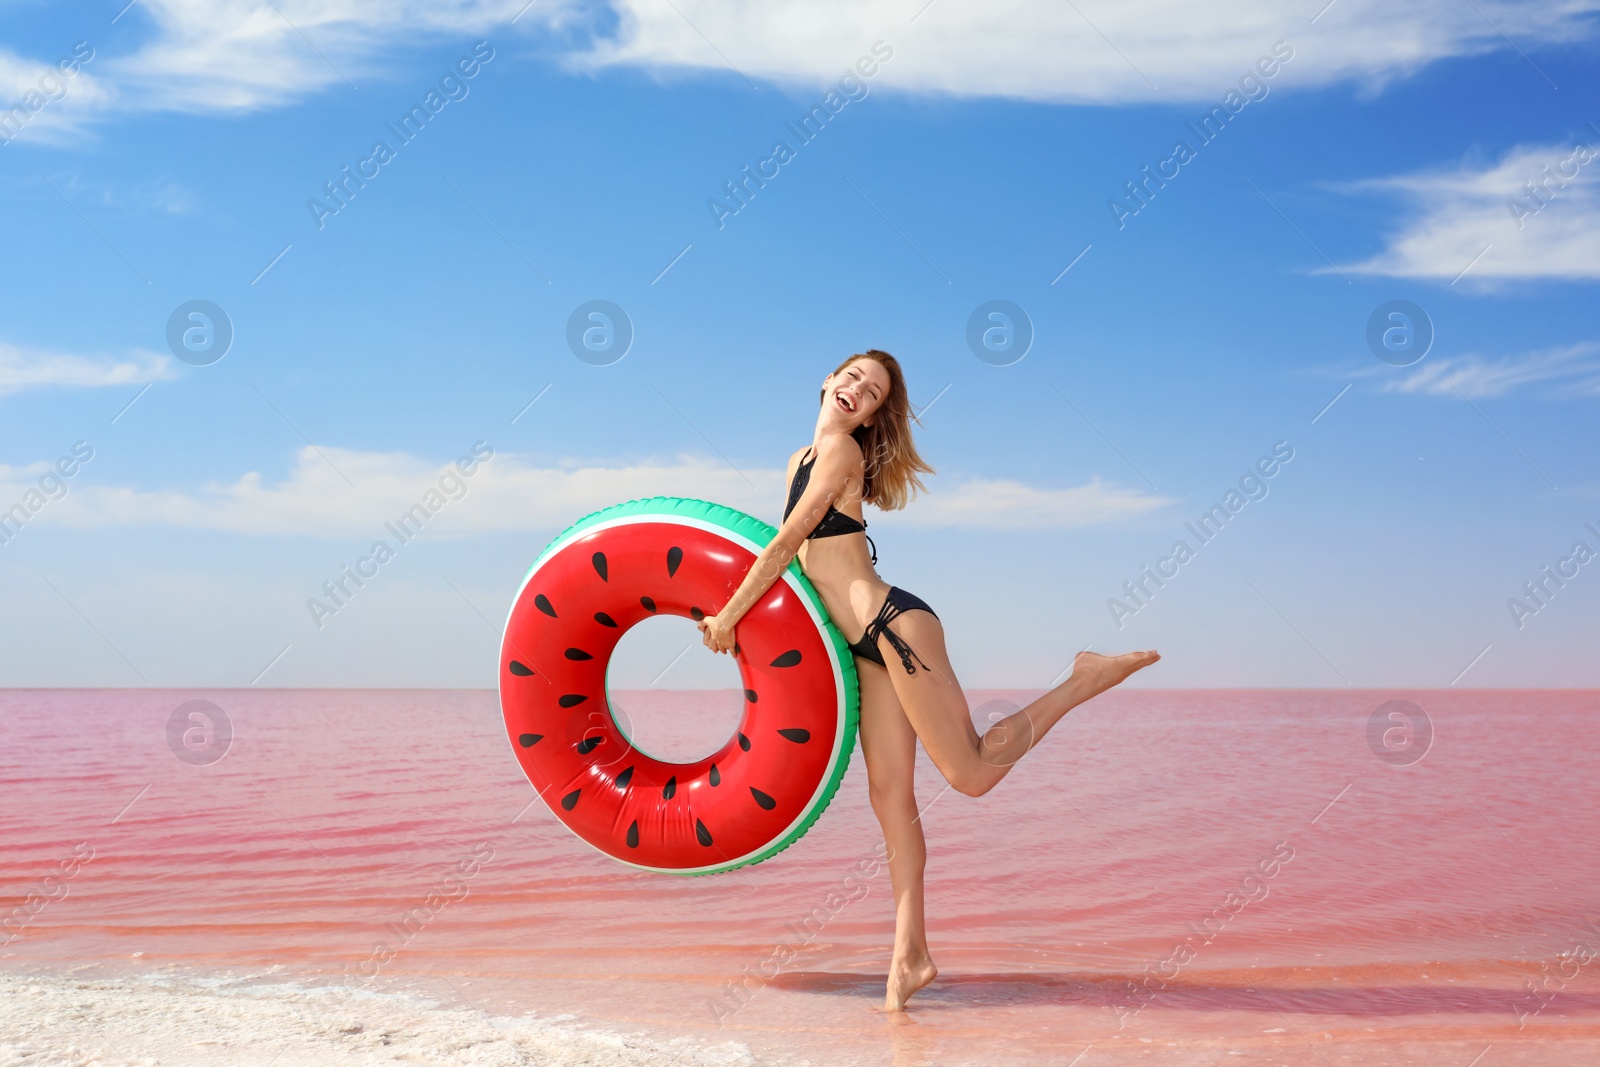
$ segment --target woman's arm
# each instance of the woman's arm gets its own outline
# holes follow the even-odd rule
[[[829,435],[819,445],[807,487],[778,532],[757,557],[738,588],[718,613],[703,619],[699,624],[706,646],[717,652],[731,651],[735,643],[734,630],[738,622],[778,579],[827,510],[845,492],[848,481],[861,479],[862,457],[859,445],[847,435]]]

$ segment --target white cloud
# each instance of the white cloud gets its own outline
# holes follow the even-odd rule
[[[55,144],[66,142],[84,125],[109,107],[115,96],[114,89],[81,64],[75,74],[66,77],[53,60],[27,58],[0,47],[0,142],[9,143],[12,139]],[[36,111],[27,107],[25,101],[31,92],[39,105]]]
[[[1136,5],[1097,0],[1068,4],[1013,0],[977,5],[944,0],[788,0],[758,4],[718,0],[615,0],[597,9],[562,0],[392,0],[142,0],[123,17],[153,29],[138,52],[96,59],[98,73],[117,84],[127,107],[198,112],[239,112],[282,106],[326,90],[342,91],[388,72],[393,54],[425,40],[487,38],[503,51],[516,38],[541,37],[546,51],[567,47],[566,61],[577,67],[635,66],[657,71],[728,72],[730,66],[753,79],[817,87],[834,81],[880,38],[896,51],[872,83],[905,91],[1103,105],[1151,101],[1216,102],[1275,41],[1287,40],[1297,53],[1273,84],[1306,87],[1348,82],[1377,86],[1444,58],[1508,49],[1496,26],[1533,52],[1540,43],[1565,44],[1590,38],[1600,0],[1570,0],[1541,4],[1485,0],[1472,4],[1441,4],[1433,0],[1341,0],[1312,22],[1322,3],[1286,5],[1276,0],[1154,0]]]
[[[131,357],[118,359],[94,358],[40,349],[21,347],[0,341],[0,395],[31,389],[53,387],[72,387],[89,388],[135,384],[176,378],[174,362],[169,356],[137,349]]]
[[[952,486],[931,485],[932,494],[918,499],[904,513],[889,513],[875,519],[870,513],[867,521],[919,527],[949,527],[1015,530],[1060,530],[1130,520],[1173,502],[1138,490],[1108,485],[1096,478],[1081,486],[1058,489],[1032,487],[1016,481],[979,479]]]
[[[1400,228],[1386,238],[1386,248],[1366,261],[1340,267],[1346,273],[1448,280],[1464,279],[1462,284],[1537,278],[1600,279],[1600,162],[1593,137],[1584,139],[1584,152],[1577,152],[1577,143],[1517,147],[1493,164],[1464,163],[1453,169],[1428,171],[1358,183],[1354,189],[1371,189],[1399,196],[1413,209]],[[1542,187],[1537,198],[1528,192],[1528,181]]]
[[[612,0],[621,21],[615,37],[593,47],[592,62],[666,69],[722,69],[732,66],[752,77],[821,85],[834,80],[880,37],[896,50],[878,80],[905,90],[1091,104],[1117,104],[1141,101],[1217,101],[1276,40],[1287,40],[1297,53],[1278,81],[1303,86],[1349,81],[1375,83],[1411,73],[1437,59],[1507,48],[1494,25],[1531,48],[1536,42],[1571,42],[1593,32],[1586,15],[1600,7],[1592,0],[1545,4],[1506,3],[1442,4],[1432,0],[1342,0],[1312,23],[1322,3],[1285,4],[1278,0],[1152,0],[1137,4],[1092,0],[1070,3],[1006,0],[977,5],[954,0],[801,0],[756,4],[717,0]]]
[[[1433,360],[1421,365],[1402,380],[1388,382],[1382,387],[1385,392],[1452,396],[1463,395],[1469,398],[1501,396],[1520,386],[1545,382],[1556,383],[1561,391],[1581,395],[1600,395],[1600,343],[1586,342],[1570,346],[1490,360],[1472,353],[1458,358]]]
[[[454,469],[402,453],[381,453],[302,448],[288,477],[272,484],[253,471],[230,483],[213,483],[197,489],[150,490],[85,483],[72,485],[67,497],[42,510],[38,518],[85,528],[153,524],[250,534],[329,537],[383,537],[383,523],[395,520]],[[724,462],[689,456],[617,467],[577,464],[541,465],[524,455],[498,454],[465,480],[465,492],[446,483],[446,500],[428,524],[431,536],[449,537],[500,531],[554,531],[597,509],[623,501],[658,495],[714,500],[773,521],[785,487],[781,468],[735,471]],[[908,526],[990,529],[1062,529],[1129,520],[1169,502],[1098,481],[1065,489],[1040,489],[1012,481],[978,479],[947,487],[938,485],[891,521]],[[0,467],[0,502],[12,502],[32,487],[44,467]],[[875,524],[890,517],[869,508],[868,522]]]
[[[349,91],[382,70],[386,54],[430,39],[460,39],[488,35],[505,44],[506,29],[528,0],[274,0],[270,3],[206,0],[143,0],[129,15],[155,24],[155,38],[140,51],[107,64],[126,85],[137,106],[190,112],[249,111],[288,104],[328,88]]]

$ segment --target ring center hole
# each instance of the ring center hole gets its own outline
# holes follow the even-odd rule
[[[737,730],[745,707],[742,681],[733,656],[713,653],[705,647],[696,623],[680,616],[664,615],[649,618],[626,631],[615,648],[607,672],[607,697],[619,727],[639,751],[668,763],[691,763],[705,758],[722,748]]]

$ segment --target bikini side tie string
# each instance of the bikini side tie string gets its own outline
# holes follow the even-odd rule
[[[888,627],[888,623],[900,615],[903,610],[887,597],[878,614],[868,628],[868,633],[874,634],[873,643],[876,643],[876,634],[886,636],[897,653],[908,674],[915,674],[916,670],[912,663],[913,655],[925,671],[931,670],[918,654],[901,637]]]

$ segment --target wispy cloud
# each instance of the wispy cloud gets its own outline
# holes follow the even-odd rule
[[[402,453],[359,452],[324,446],[300,450],[289,474],[274,483],[251,471],[234,481],[187,488],[154,490],[87,483],[72,487],[69,497],[42,513],[40,519],[82,527],[160,525],[278,536],[343,537],[383,536],[383,522],[397,518],[454,469]],[[502,454],[479,466],[470,478],[448,483],[445,492],[461,499],[442,511],[442,521],[429,527],[430,536],[461,536],[502,531],[552,532],[595,510],[621,501],[663,495],[713,500],[773,520],[785,486],[781,468],[735,470],[722,460],[691,456],[619,466],[541,463],[526,455]],[[1008,480],[973,479],[946,488],[934,481],[931,494],[891,517],[869,508],[868,521],[924,528],[1011,529],[1064,529],[1126,521],[1165,505],[1169,501],[1100,482],[1062,489],[1039,488]],[[43,468],[0,466],[0,499],[11,499],[26,491]]]
[[[75,206],[85,209],[94,208],[137,213],[145,215],[156,214],[178,216],[192,213],[199,204],[199,198],[193,190],[166,177],[135,181],[131,180],[119,181],[105,180],[69,172],[50,179]],[[55,196],[36,177],[32,182],[48,197]]]
[[[1308,87],[1351,82],[1377,87],[1443,59],[1511,48],[1501,30],[1531,51],[1542,43],[1569,44],[1592,37],[1599,0],[1536,4],[1489,0],[1457,5],[1425,0],[1341,0],[1311,24],[1312,7],[1262,0],[1155,0],[1140,4],[1041,4],[1025,0],[999,0],[987,5],[899,0],[787,0],[758,4],[721,0],[612,0],[604,6],[553,0],[336,0],[141,0],[124,18],[148,28],[137,51],[96,59],[95,75],[112,84],[90,105],[152,110],[240,113],[285,106],[325,91],[347,92],[371,79],[391,77],[401,55],[422,40],[484,36],[499,44],[545,35],[544,51],[576,67],[634,66],[659,71],[714,71],[783,83],[818,85],[834,82],[877,39],[897,50],[874,82],[904,91],[1104,105],[1152,101],[1216,101],[1277,40],[1305,44],[1275,84]]]
[[[1517,147],[1494,163],[1459,166],[1361,182],[1348,187],[1353,191],[1372,190],[1399,197],[1411,210],[1398,229],[1386,238],[1384,250],[1364,261],[1339,267],[1343,272],[1441,280],[1454,284],[1541,278],[1600,280],[1600,138],[1586,137],[1584,152],[1576,151],[1576,143]]]
[[[115,100],[115,89],[88,67],[80,67],[72,77],[63,77],[55,65],[55,57],[29,58],[0,47],[0,111],[5,117],[0,126],[0,141],[37,142],[47,144],[64,144],[76,139],[83,128],[106,112]],[[23,104],[28,93],[37,93],[36,99],[45,101],[36,111]]]
[[[175,363],[170,356],[138,349],[125,358],[94,358],[61,352],[18,346],[0,341],[0,395],[35,389],[58,387],[91,388],[136,384],[176,378]]]
[[[124,85],[132,107],[190,112],[247,112],[283,106],[326,90],[353,92],[367,79],[386,74],[396,53],[415,48],[420,40],[491,35],[504,41],[526,0],[274,0],[264,3],[239,0],[143,0],[127,16],[153,25],[156,34],[137,53],[108,60],[107,66]],[[518,25],[531,25],[537,18],[551,19],[562,2],[536,5]]]
[[[1469,398],[1502,396],[1520,387],[1551,382],[1561,394],[1591,396],[1600,395],[1600,343],[1587,342],[1579,344],[1489,360],[1475,354],[1428,361],[1403,378],[1386,382],[1381,389],[1386,392],[1451,396],[1463,395]]]
[[[1061,530],[1131,520],[1174,502],[1169,499],[1148,495],[1140,490],[1109,485],[1096,478],[1084,485],[1064,488],[1039,488],[1011,480],[978,479],[950,486],[935,485],[930,495],[916,501],[902,513],[891,513],[868,521],[927,528],[942,527],[1017,530]]]

